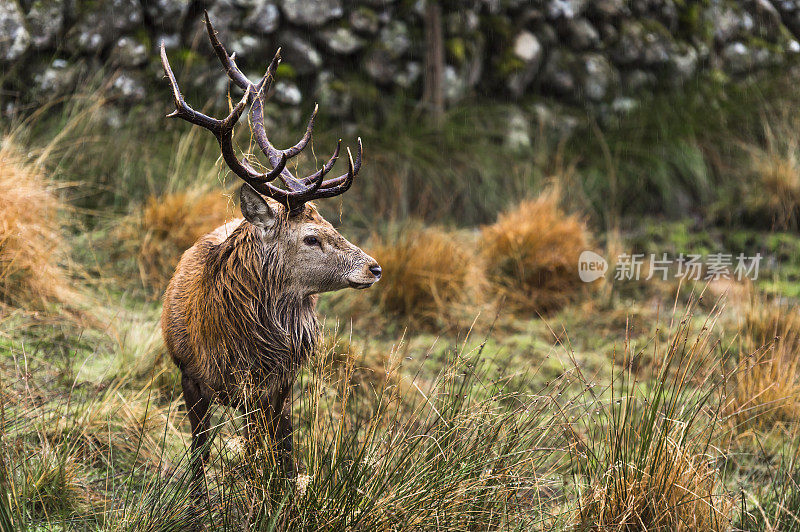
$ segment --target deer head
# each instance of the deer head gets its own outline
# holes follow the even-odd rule
[[[245,220],[253,226],[266,252],[260,255],[279,258],[284,267],[284,287],[303,296],[349,287],[366,289],[381,278],[381,268],[374,259],[342,237],[317,211],[310,201],[340,195],[349,189],[361,166],[363,150],[360,137],[355,162],[348,147],[348,172],[338,177],[324,180],[335,164],[340,153],[341,139],[337,144],[332,156],[318,171],[304,178],[296,178],[286,167],[287,161],[301,153],[311,139],[317,110],[315,106],[304,135],[296,145],[283,150],[275,148],[268,139],[264,125],[264,106],[267,94],[280,60],[280,48],[276,53],[265,74],[257,83],[251,82],[241,71],[220,42],[206,12],[205,23],[212,46],[230,79],[245,92],[226,118],[216,119],[194,110],[185,102],[169,63],[163,42],[161,46],[162,64],[172,88],[176,109],[168,117],[178,117],[211,131],[219,142],[223,159],[231,170],[244,181],[240,189],[240,206]],[[248,104],[251,104],[252,131],[257,143],[273,168],[265,172],[258,172],[245,156],[239,160],[233,146],[233,129]],[[271,184],[279,177],[285,188]]]

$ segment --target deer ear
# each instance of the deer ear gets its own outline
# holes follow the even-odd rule
[[[253,187],[244,182],[240,189],[240,206],[242,214],[247,221],[257,226],[264,228],[270,227],[274,221],[275,214],[267,202]]]

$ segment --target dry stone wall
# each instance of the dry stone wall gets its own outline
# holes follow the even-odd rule
[[[177,63],[192,69],[195,88],[222,89],[216,66],[210,59],[201,22],[203,10],[208,10],[228,49],[236,51],[243,66],[256,75],[279,45],[284,55],[276,97],[283,104],[296,105],[307,99],[329,103],[326,109],[347,115],[353,94],[366,95],[401,89],[414,99],[421,95],[425,47],[425,0],[0,0],[0,80],[4,114],[21,102],[49,99],[68,92],[94,72],[114,73],[112,92],[121,103],[145,100],[151,92],[164,90],[156,50],[162,40]],[[473,94],[511,100],[542,93],[570,102],[609,103],[621,108],[636,92],[685,83],[701,71],[714,71],[734,78],[790,61],[800,50],[800,0],[440,0],[445,50],[444,87],[445,101],[454,102]]]

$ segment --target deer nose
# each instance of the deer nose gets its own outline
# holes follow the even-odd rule
[[[380,279],[382,274],[382,271],[381,267],[377,264],[375,264],[369,267],[369,271],[377,278],[375,279]]]

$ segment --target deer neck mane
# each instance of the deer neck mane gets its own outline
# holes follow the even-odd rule
[[[303,297],[287,289],[285,268],[277,245],[265,246],[255,226],[244,220],[225,240],[209,249],[205,265],[204,286],[198,291],[202,299],[196,302],[203,309],[197,317],[207,322],[203,328],[231,354],[235,353],[269,373],[295,373],[299,367],[312,353],[318,343],[319,327],[315,309],[317,296]]]

